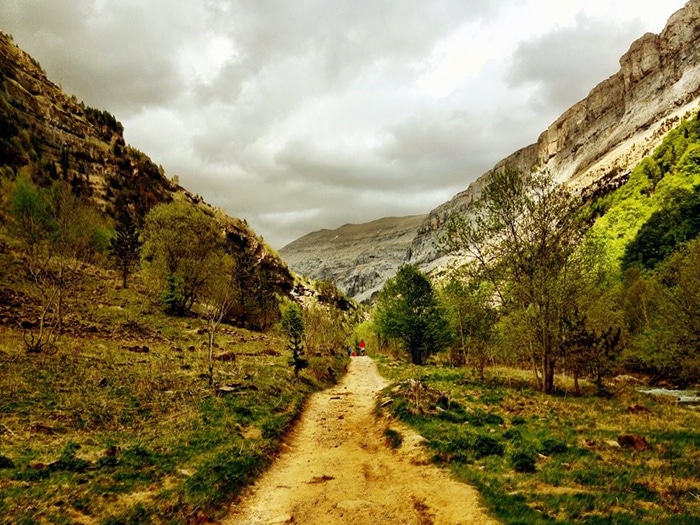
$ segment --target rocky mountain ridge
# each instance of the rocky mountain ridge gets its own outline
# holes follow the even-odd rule
[[[510,166],[526,172],[535,167],[548,169],[557,179],[580,191],[615,175],[629,172],[640,160],[654,149],[681,118],[698,109],[700,98],[700,0],[692,0],[670,17],[661,34],[647,33],[633,43],[620,60],[620,70],[593,88],[586,98],[575,104],[540,134],[536,142],[517,151],[497,163],[493,169]],[[394,265],[393,271],[382,261],[382,275],[390,277],[401,262],[412,263],[429,272],[442,266],[447,262],[437,251],[435,243],[446,220],[452,213],[461,212],[479,195],[487,180],[488,173],[482,175],[449,201],[431,210],[413,234],[413,239],[403,256],[393,256]],[[344,283],[353,282],[359,276],[353,255],[344,256],[339,250],[340,242],[331,247],[320,243],[315,253],[315,275],[329,274],[327,264],[332,261],[336,285],[356,298],[367,298],[367,290],[345,287]],[[303,273],[307,263],[302,254],[294,252],[295,240],[282,253],[292,268]],[[368,228],[369,237],[358,240],[379,253],[384,249],[380,241],[372,238]],[[333,257],[326,257],[325,248],[333,250]],[[401,238],[406,239],[411,233],[404,231]],[[372,268],[364,267],[362,273],[370,272]],[[351,253],[355,250],[347,240]]]
[[[0,32],[0,178],[13,178],[20,173],[28,175],[38,185],[49,185],[58,180],[69,183],[75,194],[92,203],[108,216],[117,217],[117,207],[126,203],[138,224],[153,205],[178,199],[199,207],[219,222],[229,243],[240,253],[246,253],[248,261],[266,273],[273,285],[283,292],[290,292],[294,279],[287,266],[262,240],[247,223],[207,204],[200,196],[193,194],[166,177],[162,167],[155,165],[148,156],[125,143],[122,124],[109,112],[89,107],[63,92],[60,86],[50,80],[38,62],[14,43],[11,36]]]
[[[337,229],[331,230],[325,229],[308,234],[292,242],[280,250],[280,254],[293,270],[315,280],[331,281],[348,295],[360,301],[368,300],[395,272],[397,267],[405,260],[407,251],[414,239],[417,229],[425,221],[426,215],[385,218],[363,224],[347,224]]]
[[[684,8],[672,15],[660,35],[648,33],[632,43],[627,53],[621,57],[619,71],[593,88],[586,97],[566,111],[541,134],[536,142],[517,151],[497,163],[493,170],[508,166],[525,171],[536,167],[547,168],[558,181],[566,183],[580,191],[613,172],[626,173],[654,149],[685,114],[696,109],[700,100],[700,0],[691,0]],[[427,270],[440,265],[440,257],[435,248],[435,241],[443,224],[452,213],[463,211],[469,203],[478,197],[488,177],[484,174],[449,201],[432,210],[418,231],[407,260]]]

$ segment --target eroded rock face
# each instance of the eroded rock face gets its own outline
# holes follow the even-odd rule
[[[280,254],[294,271],[314,280],[326,280],[332,282],[347,295],[361,301],[369,300],[381,287],[386,280],[394,275],[397,269],[407,259],[407,252],[425,215],[396,218],[387,218],[360,225],[348,224],[334,230],[320,230],[297,239],[280,250]]]
[[[545,130],[534,144],[518,150],[495,165],[494,169],[510,166],[527,172],[534,166],[546,167],[558,180],[578,189],[586,188],[612,171],[624,172],[629,170],[653,150],[686,113],[697,110],[700,100],[700,0],[693,0],[671,17],[660,35],[648,33],[633,43],[620,60],[620,71],[593,88],[587,97],[570,108]],[[410,262],[427,269],[439,264],[439,254],[434,246],[441,227],[451,213],[463,211],[470,202],[479,196],[486,180],[483,174],[464,191],[430,212],[426,220],[420,227],[411,248]]]

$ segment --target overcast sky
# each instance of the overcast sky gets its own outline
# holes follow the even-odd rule
[[[670,15],[685,5],[685,0],[0,0],[0,28],[37,59],[51,79],[89,105],[110,111],[124,124],[126,141],[149,155],[169,176],[180,175],[180,184],[232,215],[245,219],[276,249],[310,231],[385,217],[426,213],[447,200],[508,154],[535,141],[540,132],[593,87],[619,69],[619,58],[644,32],[660,33]]]

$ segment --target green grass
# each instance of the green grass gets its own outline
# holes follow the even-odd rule
[[[427,448],[435,462],[451,470],[460,479],[477,487],[494,515],[507,524],[634,524],[699,523],[700,516],[700,413],[695,410],[644,396],[632,390],[621,390],[609,400],[591,396],[571,397],[564,388],[559,396],[547,396],[534,389],[521,373],[504,369],[493,372],[481,384],[469,370],[401,365],[380,360],[382,374],[400,384],[410,378],[421,378],[424,384],[447,394],[448,401],[418,413],[412,410],[404,389],[392,393],[393,384],[384,394],[394,396],[394,402],[386,406],[391,414],[412,426],[427,439]],[[639,434],[646,438],[650,448],[641,452],[611,446],[622,434]],[[648,410],[634,414],[626,409],[636,403]]]
[[[342,376],[347,357],[313,356],[315,363],[296,380],[287,362],[286,339],[278,332],[259,333],[224,325],[218,334],[216,354],[234,352],[235,361],[215,361],[214,385],[209,387],[201,321],[194,317],[176,318],[166,316],[150,301],[138,276],[133,277],[130,289],[122,289],[88,266],[66,305],[66,331],[52,353],[26,354],[20,332],[10,325],[0,327],[0,524],[138,524],[147,523],[188,524],[220,519],[242,488],[253,481],[274,459],[282,440],[302,410],[306,397]],[[12,283],[7,265],[0,272],[4,285]],[[132,347],[146,345],[149,352],[135,353]]]

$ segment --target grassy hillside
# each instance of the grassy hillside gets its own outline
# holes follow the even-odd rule
[[[1,253],[2,305],[0,316],[0,523],[198,523],[221,514],[242,487],[251,482],[274,458],[284,434],[300,412],[306,395],[333,382],[343,372],[344,358],[311,354],[309,368],[294,381],[284,334],[276,330],[263,334],[227,325],[221,330],[216,349],[214,385],[208,386],[205,322],[197,317],[167,317],[137,275],[129,289],[120,288],[117,274],[84,264],[75,278],[81,281],[73,288],[63,336],[49,349],[40,353],[26,353],[20,329],[9,321],[20,307],[29,320],[33,302],[24,292],[20,262],[10,253]]]
[[[652,155],[644,159],[631,173],[628,180],[622,187],[594,201],[590,206],[592,215],[598,217],[591,230],[591,235],[603,242],[612,262],[622,264],[628,246],[635,241],[654,214],[672,214],[671,210],[680,208],[683,196],[693,192],[700,183],[700,122],[696,117],[684,121],[670,133]],[[686,217],[678,217],[674,224],[669,226],[673,231],[666,231],[664,237],[655,241],[660,252],[658,262],[670,254],[678,245],[696,236],[700,231],[696,228],[687,229],[687,221],[693,210],[687,210]]]

